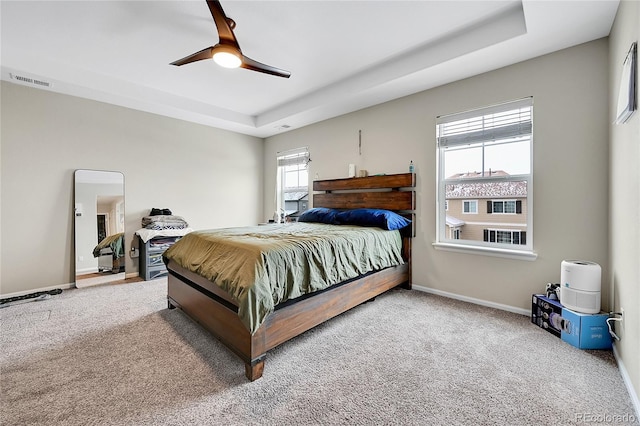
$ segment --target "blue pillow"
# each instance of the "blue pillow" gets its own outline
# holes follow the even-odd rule
[[[399,230],[409,225],[412,221],[389,210],[361,208],[339,212],[336,216],[336,221],[340,224],[378,227],[387,230]]]
[[[302,213],[298,218],[298,222],[314,222],[328,224],[336,224],[335,218],[338,212],[338,211],[333,209],[327,208],[312,208]]]

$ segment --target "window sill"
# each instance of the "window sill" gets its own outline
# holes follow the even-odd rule
[[[537,253],[530,251],[514,250],[498,248],[494,248],[457,244],[434,242],[432,245],[435,249],[463,253],[484,255],[498,257],[521,260],[533,261],[537,259]]]

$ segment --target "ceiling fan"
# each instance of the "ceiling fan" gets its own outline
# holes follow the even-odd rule
[[[226,16],[219,1],[217,0],[207,0],[207,4],[211,13],[218,31],[219,37],[219,43],[171,63],[171,65],[179,66],[198,61],[212,58],[218,65],[229,68],[235,68],[239,67],[251,70],[286,78],[290,77],[291,73],[281,69],[258,62],[248,57],[243,54],[233,32],[236,25],[234,20]]]

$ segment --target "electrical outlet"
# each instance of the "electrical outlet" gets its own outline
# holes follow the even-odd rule
[[[139,256],[139,249],[138,249],[134,247],[131,248],[130,257],[133,258],[138,258]]]
[[[620,310],[620,327],[623,331],[624,329],[624,308],[621,307]]]

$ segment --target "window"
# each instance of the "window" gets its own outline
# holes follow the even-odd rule
[[[436,247],[450,248],[461,247],[468,250],[512,252],[517,249],[525,257],[532,255],[532,199],[533,141],[532,132],[533,98],[527,98],[485,108],[438,117],[436,122],[438,199],[437,232]],[[444,209],[455,205],[461,205],[456,209]],[[459,232],[452,232],[455,225]]]
[[[476,214],[477,212],[477,200],[464,200],[463,203],[463,213],[470,214]],[[449,200],[445,200],[446,203]]]
[[[277,207],[280,215],[288,217],[296,217],[302,212],[308,209],[309,192],[308,183],[308,164],[310,161],[309,153],[307,148],[299,148],[292,150],[278,153],[277,160]]]
[[[487,202],[487,214],[522,214],[522,200],[511,200],[497,201],[493,200]]]
[[[510,230],[490,229],[485,229],[483,235],[484,233],[484,241],[495,243],[507,244],[526,245],[526,231],[514,231]]]

